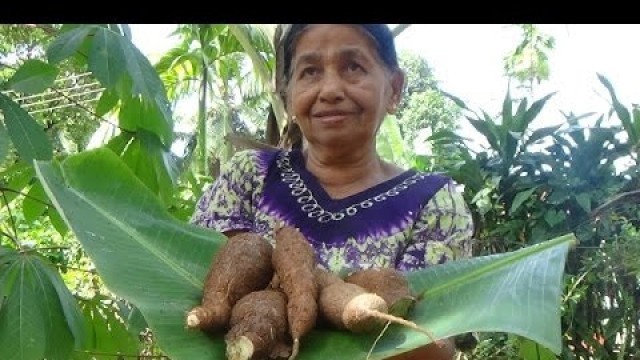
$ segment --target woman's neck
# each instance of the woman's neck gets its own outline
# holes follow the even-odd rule
[[[330,197],[334,199],[341,199],[360,192],[385,181],[401,173],[402,169],[384,162],[377,154],[374,149],[361,149],[354,151],[337,152],[333,149],[320,149],[313,147],[309,147],[304,151],[304,155],[307,170],[314,175]]]

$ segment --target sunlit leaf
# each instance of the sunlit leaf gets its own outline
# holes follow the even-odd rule
[[[47,193],[57,195],[52,199],[74,233],[78,235],[84,249],[93,260],[102,278],[110,289],[140,308],[159,342],[173,345],[165,347],[170,357],[189,359],[215,359],[224,357],[224,346],[220,343],[212,343],[209,338],[198,332],[189,332],[184,329],[184,311],[196,303],[201,295],[202,283],[213,254],[223,239],[222,235],[194,226],[181,223],[166,212],[165,207],[133,174],[129,168],[110,149],[100,149],[68,158],[61,170],[48,163],[39,163],[37,167],[39,174],[45,179]]]
[[[58,36],[48,47],[46,53],[49,62],[53,64],[61,61],[75,54],[75,53],[82,45],[87,36],[97,28],[94,26],[81,26],[65,32]]]
[[[96,116],[102,116],[114,108],[117,104],[119,99],[115,90],[106,89],[101,95],[96,106],[95,110]]]
[[[8,87],[18,92],[21,92],[27,94],[33,94],[40,93],[52,86],[59,72],[58,68],[40,60],[32,59],[24,62],[7,82]]]
[[[43,188],[39,181],[36,181],[29,190],[24,199],[22,204],[23,208],[23,213],[26,221],[30,223],[34,221],[38,217],[44,213],[47,207],[47,202],[48,200]]]
[[[519,342],[519,353],[523,360],[556,360],[557,358],[554,353],[542,346],[528,339],[522,338]]]
[[[155,121],[144,126],[145,128],[154,132],[160,137],[165,145],[171,144],[173,125],[173,121],[169,104],[163,84],[155,70],[146,57],[129,41],[125,38],[120,38],[120,45],[124,58],[126,70],[132,81],[133,88],[133,95],[142,95],[144,106],[153,107],[148,113],[158,113],[160,116],[154,116],[162,121]]]
[[[89,60],[88,64],[89,68],[95,76],[105,87],[110,88],[115,87],[125,70],[124,56],[119,43],[121,39],[110,30],[103,28],[99,28],[96,32],[91,51],[89,55]]]

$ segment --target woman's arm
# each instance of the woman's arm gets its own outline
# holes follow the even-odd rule
[[[197,201],[195,210],[191,218],[191,223],[202,227],[214,229],[221,232],[236,231],[247,231],[251,229],[253,220],[253,197],[262,184],[262,177],[257,168],[257,159],[258,153],[253,151],[242,151],[237,153],[224,165],[220,174]]]
[[[423,208],[412,228],[407,245],[400,257],[395,267],[402,271],[408,271],[420,269],[443,263],[448,261],[471,257],[473,229],[473,221],[471,213],[455,183],[451,181],[439,190],[428,202]]]

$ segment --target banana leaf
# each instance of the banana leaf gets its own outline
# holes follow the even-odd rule
[[[200,301],[204,279],[212,258],[226,237],[219,233],[179,221],[166,211],[161,201],[146,188],[114,153],[107,149],[97,149],[69,157],[61,163],[54,161],[35,161],[35,168],[47,194],[95,264],[98,272],[109,289],[137,306],[153,331],[161,349],[174,360],[223,359],[225,349],[223,333],[206,333],[185,329],[185,313]],[[508,332],[530,339],[558,354],[561,348],[560,319],[560,304],[564,266],[568,249],[575,240],[574,235],[567,235],[514,252],[451,262],[407,274],[413,291],[421,295],[409,318],[434,333],[438,339],[472,331]],[[391,325],[376,342],[377,334],[356,335],[343,331],[318,328],[303,339],[299,359],[380,359],[428,344],[431,340],[420,332]]]

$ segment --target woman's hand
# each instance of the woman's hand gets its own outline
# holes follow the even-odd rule
[[[452,339],[444,339],[440,341],[441,345],[439,346],[434,343],[416,349],[387,359],[389,360],[452,360],[454,357],[456,352],[454,343]]]

